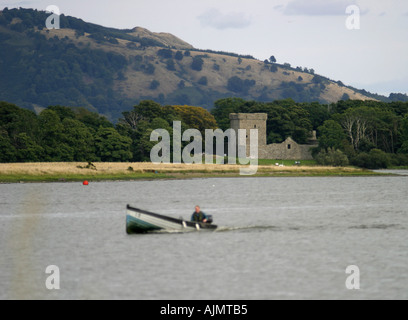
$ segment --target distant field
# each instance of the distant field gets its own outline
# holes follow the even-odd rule
[[[165,179],[195,178],[218,177],[236,177],[240,176],[239,170],[248,166],[221,164],[155,164],[146,162],[140,163],[91,163],[93,164],[74,162],[68,163],[22,163],[0,164],[0,182],[4,183],[23,182],[45,182],[68,181],[79,181],[88,180],[92,181],[109,180]],[[301,162],[301,165],[294,165],[294,161],[285,162],[274,160],[260,160],[257,172],[255,176],[271,177],[276,176],[333,176],[372,175],[377,173],[366,170],[349,167],[325,167],[313,165],[313,162]]]

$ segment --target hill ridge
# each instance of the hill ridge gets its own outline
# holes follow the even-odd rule
[[[4,9],[0,14],[0,44],[5,50],[0,55],[0,75],[4,80],[0,85],[0,99],[30,108],[52,105],[83,106],[116,119],[124,109],[129,109],[140,101],[146,99],[154,100],[162,104],[195,105],[211,109],[218,98],[237,97],[249,100],[268,101],[291,98],[297,102],[311,102],[332,103],[343,99],[374,100],[380,98],[365,91],[360,91],[314,73],[312,69],[293,68],[289,65],[257,60],[252,57],[231,53],[197,49],[180,38],[165,32],[156,33],[142,27],[124,30],[100,26],[72,17],[60,15],[60,30],[49,30],[45,28],[45,21],[49,14],[31,9]]]

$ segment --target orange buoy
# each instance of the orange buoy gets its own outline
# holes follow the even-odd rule
[[[89,183],[86,179],[84,182],[83,180],[83,185],[88,185]]]

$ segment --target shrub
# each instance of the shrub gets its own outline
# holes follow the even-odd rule
[[[181,61],[183,58],[183,53],[181,51],[177,51],[175,55],[175,59],[179,61]]]
[[[359,154],[352,160],[352,164],[353,164],[359,167],[370,169],[378,169],[387,168],[390,164],[390,159],[388,155],[383,151],[378,149],[373,149],[368,153],[364,152]]]
[[[196,71],[201,71],[204,63],[204,61],[201,57],[197,56],[196,55],[193,59],[191,66],[192,69]]]
[[[160,49],[159,51],[158,49],[157,55],[163,58],[167,59],[171,59],[173,57],[173,53],[172,50],[168,49]]]
[[[234,92],[239,93],[247,94],[249,89],[254,86],[256,84],[255,80],[249,80],[247,79],[243,80],[237,76],[233,76],[228,80],[227,89]]]
[[[350,163],[346,155],[341,151],[337,149],[330,148],[326,151],[327,150],[322,150],[315,158],[316,162],[321,165],[340,167],[341,166],[346,166]]]
[[[270,71],[274,73],[278,71],[278,67],[276,65],[272,65],[270,69]]]
[[[175,71],[176,70],[174,61],[171,59],[170,59],[166,61],[166,68],[171,71]]]

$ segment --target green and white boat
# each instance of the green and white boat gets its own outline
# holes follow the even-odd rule
[[[213,231],[218,227],[212,223],[212,217],[209,215],[206,223],[188,221],[167,216],[132,207],[133,206],[127,205],[126,226],[126,231],[128,234],[139,233],[144,233],[158,231],[166,231],[170,232],[174,231],[178,232],[201,231]]]

